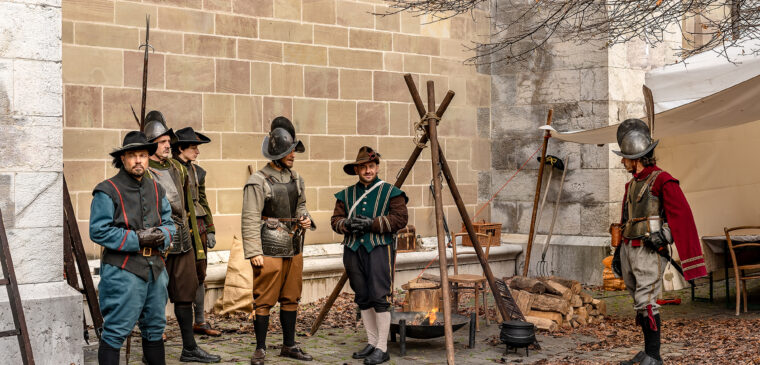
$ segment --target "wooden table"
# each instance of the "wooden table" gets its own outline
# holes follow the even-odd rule
[[[732,267],[732,261],[728,252],[728,244],[725,235],[720,235],[716,236],[703,236],[701,239],[710,250],[715,254],[722,254],[724,258],[724,277],[726,296],[726,304],[729,309],[732,305],[730,299],[730,288],[728,284],[729,280],[729,267]],[[749,234],[747,235],[731,235],[732,242],[743,243],[760,242],[760,235],[756,235]],[[712,273],[710,273],[710,298],[712,298]]]

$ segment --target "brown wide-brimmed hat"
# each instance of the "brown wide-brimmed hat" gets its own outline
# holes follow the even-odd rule
[[[360,148],[355,161],[344,165],[343,169],[346,174],[351,175],[357,175],[354,170],[355,166],[374,161],[379,164],[381,155],[368,146],[364,146]]]

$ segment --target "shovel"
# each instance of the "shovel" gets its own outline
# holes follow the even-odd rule
[[[541,204],[536,227],[539,227],[540,222],[548,193],[550,187],[552,182],[551,177],[555,167],[563,172],[555,203],[548,235],[542,251],[541,260],[536,265],[536,273],[541,277],[549,276],[549,273],[547,269],[547,264],[545,257],[548,249],[557,215],[562,191],[566,174],[565,164],[561,159],[555,156],[549,155],[546,158],[546,163],[553,167],[550,171],[545,193]],[[569,156],[565,158],[569,162]]]

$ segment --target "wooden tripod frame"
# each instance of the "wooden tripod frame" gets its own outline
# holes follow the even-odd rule
[[[441,181],[435,177],[442,173],[445,178],[471,241],[495,299],[502,318],[523,318],[522,314],[514,303],[508,307],[501,294],[503,290],[498,285],[485,256],[473,225],[446,159],[438,144],[437,122],[444,114],[455,94],[450,89],[439,106],[435,109],[434,81],[427,81],[428,108],[426,109],[410,73],[406,74],[404,78],[420,117],[428,121],[426,132],[421,138],[398,177],[395,186],[401,187],[411,170],[428,140],[431,142],[431,154],[434,186],[436,221],[440,267],[440,271],[445,329],[447,360],[449,364],[454,364],[453,332],[451,326],[451,306],[449,292],[445,238],[443,227],[443,210],[441,192]],[[310,331],[312,335],[316,332],[345,284],[348,275],[344,272],[325,304],[322,308]],[[436,110],[434,114],[426,110]]]

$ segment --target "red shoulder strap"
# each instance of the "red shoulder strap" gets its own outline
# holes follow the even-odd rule
[[[126,225],[129,227],[128,218],[126,213],[122,196],[119,189],[118,188],[111,180],[111,179],[106,180],[113,186],[119,196],[120,204]]]

